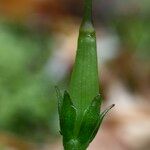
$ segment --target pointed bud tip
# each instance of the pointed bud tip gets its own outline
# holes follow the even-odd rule
[[[112,104],[110,107],[110,109],[114,107],[115,105],[116,104]]]
[[[101,113],[101,117],[103,118],[115,105],[116,104],[113,104],[110,106],[105,110]]]

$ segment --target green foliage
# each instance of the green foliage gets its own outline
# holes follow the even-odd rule
[[[149,25],[150,27],[150,22],[149,18],[146,17],[144,18],[138,16],[134,16],[130,17],[128,16],[126,17],[120,17],[113,21],[113,25],[114,27],[117,31],[121,39],[122,43],[122,44],[126,45],[127,49],[126,50],[132,50],[134,54],[135,53],[137,57],[144,61],[147,61],[148,63],[150,56],[150,50],[149,52],[150,46],[149,42],[150,36],[150,30]],[[132,47],[130,48],[128,49],[128,47]]]
[[[5,130],[13,132],[22,135],[30,135],[35,136],[39,134],[46,134],[50,129],[50,125],[49,120],[54,109],[54,104],[49,100],[53,98],[53,94],[49,92],[49,87],[51,83],[47,81],[49,81],[43,71],[42,67],[46,61],[47,56],[42,55],[41,59],[41,54],[43,53],[43,49],[41,47],[41,43],[43,46],[43,43],[38,42],[39,40],[34,33],[27,32],[19,28],[16,29],[12,28],[11,29],[12,25],[1,24],[0,27],[0,88],[0,130]],[[49,49],[46,45],[45,53],[49,53]],[[21,25],[15,25],[19,27]]]

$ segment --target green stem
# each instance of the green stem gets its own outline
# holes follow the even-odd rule
[[[84,0],[84,11],[83,22],[89,22],[93,21],[92,18],[92,0]]]

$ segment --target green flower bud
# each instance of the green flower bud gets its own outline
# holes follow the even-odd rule
[[[63,137],[63,144],[65,150],[86,150],[86,149],[90,143],[94,138],[101,124],[103,119],[106,114],[114,105],[111,106],[107,109],[104,112],[100,113],[100,109],[102,101],[102,97],[99,94],[99,87],[97,59],[96,41],[96,37],[95,32],[92,21],[92,0],[85,0],[84,16],[80,27],[79,34],[77,51],[74,68],[72,74],[69,89],[69,93],[65,91],[63,97],[57,87],[56,89],[58,100],[58,107],[60,123],[60,132]]]

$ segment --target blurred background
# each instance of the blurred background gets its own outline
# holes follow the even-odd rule
[[[63,90],[68,88],[69,80],[73,65],[77,43],[78,30],[83,12],[83,1],[79,0],[1,0],[0,3],[0,150],[59,150],[63,149],[59,132],[57,108],[57,102],[54,87],[56,84]],[[104,99],[102,110],[112,103],[116,104],[115,108],[109,113],[95,139],[90,145],[89,150],[150,150],[150,0],[93,0],[94,6],[93,12],[97,34],[97,43],[101,93]]]

